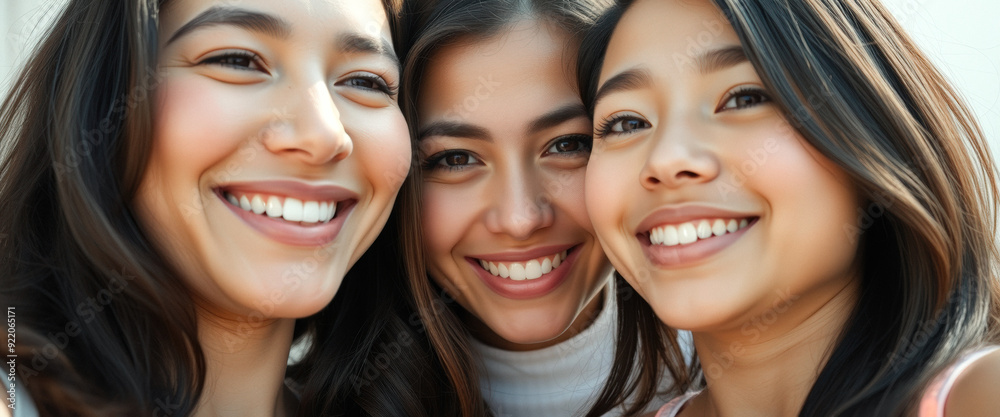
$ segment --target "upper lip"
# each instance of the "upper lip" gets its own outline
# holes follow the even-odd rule
[[[572,248],[577,244],[563,244],[561,245],[554,245],[539,247],[527,250],[517,251],[508,251],[497,253],[488,254],[470,255],[471,257],[488,261],[515,262],[529,260],[559,253]]]
[[[281,180],[270,180],[266,181],[238,182],[217,186],[218,190],[229,192],[237,192],[249,194],[262,194],[289,197],[307,201],[340,201],[357,199],[357,193],[343,187],[329,184],[309,184],[301,181]]]
[[[756,214],[738,211],[702,204],[681,204],[661,208],[648,215],[637,227],[636,233],[644,233],[658,226],[668,224],[679,224],[694,220],[719,218],[726,219],[737,219],[742,218],[757,217]]]

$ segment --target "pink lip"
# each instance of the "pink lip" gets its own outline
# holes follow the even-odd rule
[[[334,186],[315,186],[289,181],[269,181],[251,183],[231,184],[217,188],[216,195],[224,204],[246,224],[268,238],[287,245],[312,247],[326,245],[335,240],[357,202],[356,194],[349,190]],[[291,222],[278,218],[272,218],[266,215],[251,213],[233,205],[224,197],[224,191],[278,195],[308,200],[338,201],[337,215],[328,222],[305,225]]]
[[[498,262],[521,262],[559,253],[575,246],[574,244],[567,244],[563,245],[552,245],[524,251],[511,251],[491,254],[473,255],[472,258]]]
[[[749,230],[757,224],[759,218],[754,218],[748,226],[735,232],[696,241],[690,244],[669,246],[651,244],[648,233],[637,233],[636,235],[648,260],[655,265],[666,268],[678,268],[692,265],[702,261],[720,252],[734,243],[743,236]]]
[[[492,275],[480,266],[477,259],[486,259],[466,257],[471,267],[488,288],[497,294],[508,299],[523,300],[541,297],[552,292],[565,281],[579,256],[580,251],[571,246],[562,245],[545,247],[517,253],[510,252],[483,256],[491,256],[489,259],[495,261],[523,261],[557,253],[567,249],[573,248],[568,254],[566,259],[555,269],[539,278],[532,280],[515,281],[510,279]]]
[[[646,234],[655,227],[670,224],[678,224],[694,220],[719,218],[726,219],[740,219],[745,218],[758,217],[758,215],[724,209],[705,205],[691,204],[687,204],[663,208],[656,211],[646,217],[637,227],[635,232],[638,234]]]

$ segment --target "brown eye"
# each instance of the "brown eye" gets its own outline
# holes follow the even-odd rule
[[[340,85],[342,85],[363,90],[380,92],[390,96],[395,96],[397,91],[396,87],[388,84],[383,78],[372,74],[359,74],[341,82]]]
[[[264,72],[263,66],[260,63],[260,59],[257,55],[247,51],[234,51],[214,56],[204,59],[200,64],[215,65],[249,71],[257,71]]]
[[[463,170],[475,165],[480,165],[483,163],[470,153],[466,151],[456,150],[449,150],[430,156],[424,162],[422,167],[426,170],[437,170],[441,169],[449,171],[458,171]]]
[[[554,140],[546,151],[547,154],[573,154],[585,152],[590,152],[592,145],[592,138],[588,135],[567,135]]]
[[[722,111],[742,109],[748,108],[771,101],[770,97],[762,89],[750,87],[742,88],[730,94],[722,105],[717,111]]]
[[[445,157],[442,161],[445,165],[452,166],[467,165],[471,159],[469,155],[465,154],[453,154]]]
[[[600,123],[595,129],[595,136],[599,139],[605,139],[610,136],[625,135],[636,132],[640,130],[650,128],[651,124],[645,120],[637,116],[625,114],[614,116]]]

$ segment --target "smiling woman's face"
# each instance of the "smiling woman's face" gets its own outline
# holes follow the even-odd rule
[[[178,0],[161,13],[159,63],[161,78],[156,90],[153,148],[135,205],[142,226],[192,290],[199,305],[219,312],[268,317],[302,317],[316,312],[331,301],[346,272],[374,240],[384,224],[410,163],[408,131],[396,101],[395,86],[400,75],[381,1],[314,0],[281,1],[245,0],[239,2]]]
[[[490,39],[445,47],[435,54],[426,72],[419,104],[419,150],[423,165],[423,229],[431,276],[475,318],[472,330],[488,343],[510,349],[531,349],[522,345],[557,342],[574,324],[585,326],[611,269],[595,237],[583,202],[583,180],[591,143],[590,123],[574,84],[571,62],[564,61],[567,38],[563,32],[533,20],[516,23],[508,32]]]
[[[639,0],[625,13],[612,36],[601,72],[595,110],[595,144],[587,172],[586,197],[595,228],[614,265],[648,302],[663,321],[672,326],[696,331],[736,330],[778,305],[785,317],[814,310],[850,283],[857,242],[848,231],[857,230],[858,197],[845,172],[811,147],[785,119],[744,54],[739,38],[711,1]]]

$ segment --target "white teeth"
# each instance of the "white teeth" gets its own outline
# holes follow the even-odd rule
[[[282,210],[282,216],[285,220],[293,222],[298,222],[303,220],[303,205],[302,201],[294,198],[286,198]]]
[[[678,228],[678,235],[680,244],[687,244],[695,242],[698,239],[696,227],[691,223],[683,223]]]
[[[329,212],[329,203],[325,202],[321,202],[319,205],[318,212],[319,216],[318,217],[318,221],[325,222],[329,221],[330,217],[328,216]]]
[[[663,244],[669,246],[673,246],[679,244],[679,237],[678,232],[676,227],[672,226],[667,226],[663,228]]]
[[[540,262],[536,260],[530,260],[525,266],[525,274],[527,279],[533,279],[538,278],[542,275]]]
[[[526,279],[525,266],[519,263],[512,263],[509,268],[510,275],[510,279],[517,281],[524,280]]]
[[[478,260],[481,267],[493,275],[518,281],[525,280],[531,280],[539,278],[557,268],[567,256],[567,250],[557,254],[524,262],[490,262],[483,260]]]
[[[303,204],[303,222],[314,223],[319,220],[319,203],[315,201],[308,201]]]
[[[702,220],[702,221],[698,223],[696,232],[699,239],[705,239],[713,235],[712,227],[710,223],[706,220]]]
[[[266,214],[270,217],[282,217],[282,204],[279,198],[274,196],[268,198],[266,206]]]
[[[264,201],[261,196],[255,195],[251,201],[252,212],[256,214],[263,214],[266,210],[266,205]]]
[[[735,232],[748,226],[749,222],[747,219],[731,219],[727,220],[721,219],[705,219],[674,225],[666,225],[654,228],[649,233],[650,244],[670,246],[690,244],[699,240]]]
[[[724,221],[720,219],[716,219],[712,224],[712,233],[716,236],[720,236],[726,233],[726,225]]]
[[[273,218],[282,218],[287,221],[307,223],[328,222],[335,216],[337,211],[336,202],[321,201],[305,201],[289,197],[282,199],[276,196],[248,195],[238,196],[227,192],[223,195],[229,203],[244,210],[258,215],[263,214]]]

